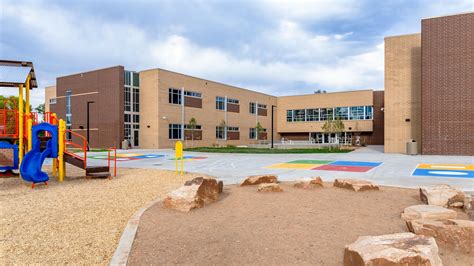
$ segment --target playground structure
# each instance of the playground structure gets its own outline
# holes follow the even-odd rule
[[[87,164],[88,143],[85,137],[71,130],[66,129],[66,124],[64,120],[58,119],[56,114],[49,112],[44,113],[43,122],[39,123],[38,114],[30,111],[30,90],[37,87],[36,78],[32,62],[0,60],[0,87],[13,88],[18,88],[18,102],[12,101],[5,101],[0,112],[0,170],[2,175],[18,175],[12,171],[19,170],[21,177],[26,181],[31,182],[33,187],[38,183],[48,184],[49,176],[40,170],[46,158],[52,158],[53,166],[53,176],[58,176],[58,181],[62,182],[66,174],[65,164],[68,163],[84,170],[86,177],[112,177],[111,163],[113,159],[113,176],[116,175],[116,147],[108,148],[108,166],[91,166]],[[67,138],[66,134],[75,136],[76,141]],[[112,151],[114,155],[110,156]]]

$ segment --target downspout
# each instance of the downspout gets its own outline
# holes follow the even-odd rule
[[[226,95],[225,98],[225,103],[224,108],[225,114],[224,123],[225,121],[224,130],[224,138],[227,142],[227,126],[228,128],[227,121],[227,101],[228,97]]]

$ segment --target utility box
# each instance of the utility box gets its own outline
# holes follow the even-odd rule
[[[121,144],[121,148],[124,150],[128,150],[129,146],[129,141],[127,140],[123,140]]]
[[[410,155],[416,155],[418,154],[417,149],[417,144],[416,140],[412,139],[411,139],[407,142],[406,146],[407,144],[407,154]]]

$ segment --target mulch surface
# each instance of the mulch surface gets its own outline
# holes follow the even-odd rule
[[[353,242],[360,236],[389,234],[407,231],[405,224],[399,216],[405,207],[420,204],[418,190],[383,187],[378,191],[355,192],[333,187],[327,183],[325,188],[310,190],[293,188],[291,183],[282,183],[283,193],[258,193],[255,186],[246,187],[226,186],[219,201],[208,205],[203,208],[186,213],[161,208],[161,204],[156,204],[146,211],[142,217],[128,262],[132,265],[151,264],[262,264],[297,264],[342,265],[344,246]],[[440,254],[444,265],[469,265],[473,257],[440,246]],[[465,214],[459,211],[459,218],[466,219]]]

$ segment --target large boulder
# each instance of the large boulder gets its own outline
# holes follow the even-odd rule
[[[408,222],[409,221],[419,219],[444,220],[451,219],[456,219],[457,215],[456,211],[445,208],[440,206],[434,205],[415,205],[405,208],[401,216],[402,219]]]
[[[435,238],[438,244],[446,245],[464,252],[469,253],[474,252],[474,221],[451,219],[442,221],[428,220],[424,220],[414,220],[407,222],[407,226],[410,231],[418,235],[423,235]]]
[[[374,190],[379,190],[378,186],[368,181],[363,180],[351,179],[335,179],[334,183],[334,187],[344,188],[346,189],[350,189],[357,192],[359,191]]]
[[[264,183],[277,183],[277,176],[275,175],[253,175],[255,176],[250,176],[245,179],[245,180],[241,182],[240,186],[256,185]]]
[[[474,221],[474,197],[471,196],[473,195],[468,195],[470,196],[466,196],[464,202],[464,207],[463,205],[464,210],[468,216],[471,221]]]
[[[218,199],[219,191],[219,186],[217,180],[213,178],[205,177],[198,177],[191,180],[185,182],[184,186],[181,187],[169,193],[166,197],[163,202],[163,207],[168,208],[175,209],[180,211],[187,212],[193,209],[203,207],[205,203],[210,203],[215,201]]]
[[[280,186],[279,184],[275,183],[263,183],[265,184],[260,184],[257,189],[258,192],[283,192],[283,190]]]
[[[442,206],[443,207],[463,207],[465,196],[463,192],[448,185],[444,184],[435,185],[423,187],[419,189],[421,201],[425,203],[425,204]]]
[[[412,233],[400,233],[395,234],[376,236],[363,236],[358,238],[357,241],[345,247],[344,256],[344,266],[375,265],[410,265],[441,266],[442,263],[438,253],[438,247],[434,238],[416,235]]]
[[[321,177],[315,177],[308,181],[300,181],[294,184],[294,187],[297,188],[310,189],[319,188],[324,186]]]

